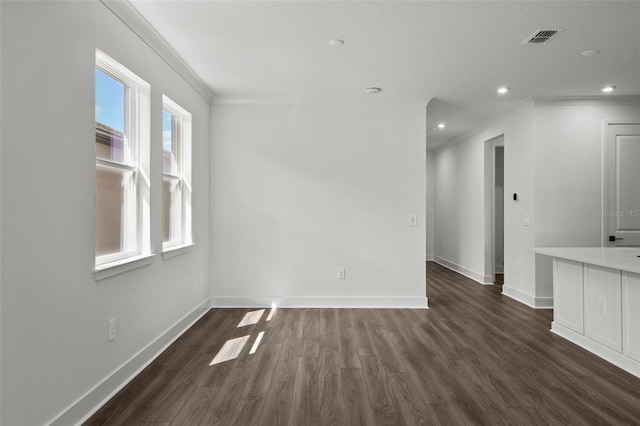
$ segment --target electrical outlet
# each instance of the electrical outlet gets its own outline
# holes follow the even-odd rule
[[[337,269],[337,279],[343,280],[346,279],[346,269],[347,268],[341,267]]]
[[[526,213],[523,217],[523,222],[524,226],[530,226],[530,216],[527,214]]]
[[[108,322],[108,341],[113,341],[116,337],[116,318],[110,318]]]
[[[417,216],[415,215],[409,215],[409,226],[415,227],[416,225],[417,227]]]
[[[599,306],[600,312],[602,315],[606,315],[607,313],[606,304],[606,300],[602,298],[599,298]]]

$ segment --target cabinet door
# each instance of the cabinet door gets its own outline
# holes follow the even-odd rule
[[[623,354],[640,362],[640,274],[628,273],[624,273],[623,280]]]
[[[554,259],[554,321],[561,325],[581,334],[584,334],[583,319],[583,267],[581,262],[572,261],[560,259]]]
[[[587,265],[585,276],[585,336],[621,353],[622,351],[622,313],[621,290],[621,271],[592,265]]]

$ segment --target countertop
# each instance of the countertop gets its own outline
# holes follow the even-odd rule
[[[592,247],[542,247],[533,249],[537,253],[558,258],[566,259],[630,272],[640,273],[640,248]]]

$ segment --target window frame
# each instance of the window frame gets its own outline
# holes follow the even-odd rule
[[[189,112],[167,96],[163,95],[162,113],[167,112],[171,114],[172,134],[172,147],[175,139],[176,152],[176,173],[166,173],[164,169],[164,148],[163,153],[162,181],[163,179],[162,203],[163,207],[162,212],[163,233],[162,240],[164,256],[174,252],[182,252],[184,248],[193,246],[192,225],[192,214],[191,203],[192,195],[191,178],[192,158],[191,154],[192,144],[192,116]],[[176,187],[180,193],[180,204],[176,206],[170,200],[169,210],[179,214],[179,219],[173,219],[178,215],[170,214],[173,222],[169,227],[179,226],[180,232],[180,238],[173,240],[164,241],[164,202],[164,188],[165,182],[169,182]],[[161,142],[164,142],[164,135]]]
[[[111,275],[115,272],[106,273],[102,272],[111,268],[116,268],[123,271],[131,268],[121,266],[151,256],[149,208],[150,188],[149,172],[150,156],[150,85],[145,81],[127,68],[97,48],[95,68],[125,86],[124,113],[123,152],[123,162],[99,158],[96,151],[95,159],[96,169],[105,168],[131,175],[123,189],[125,193],[121,226],[121,251],[102,255],[97,254],[97,212],[96,210],[95,255],[94,271],[97,279]]]

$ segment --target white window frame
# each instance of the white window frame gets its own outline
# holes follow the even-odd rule
[[[150,235],[150,113],[150,85],[127,68],[100,50],[96,48],[96,68],[125,86],[124,157],[123,163],[101,159],[96,156],[96,169],[100,167],[132,173],[132,177],[127,183],[125,190],[126,197],[123,207],[124,211],[121,232],[122,252],[98,256],[96,252],[94,271],[98,280],[148,263],[146,260],[152,257]]]
[[[191,114],[167,96],[163,94],[163,111],[169,112],[172,116],[172,126],[175,130],[172,134],[176,141],[178,155],[177,162],[177,174],[165,173],[163,168],[163,183],[169,181],[178,187],[181,194],[181,201],[179,205],[171,205],[170,209],[175,213],[170,216],[175,220],[170,227],[179,227],[181,235],[180,239],[164,242],[164,230],[163,234],[163,257],[181,253],[186,249],[194,245],[192,233],[192,186],[191,182],[192,172],[192,118]]]

